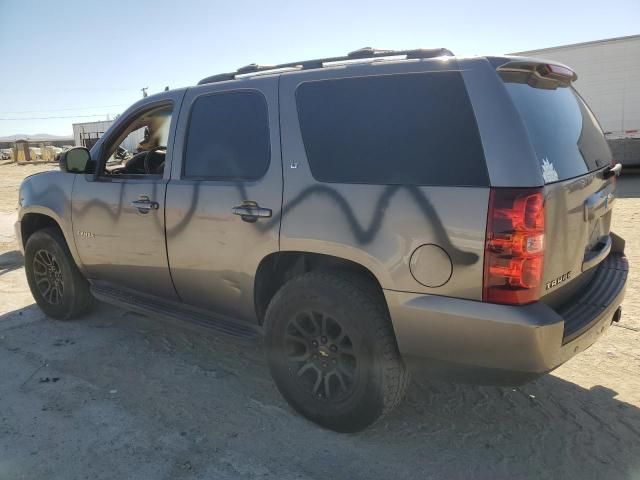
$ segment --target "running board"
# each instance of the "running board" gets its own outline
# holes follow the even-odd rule
[[[186,321],[193,324],[213,330],[221,334],[237,338],[256,339],[261,336],[261,329],[246,322],[238,321],[209,313],[173,302],[164,301],[160,299],[153,299],[118,290],[102,285],[98,286],[94,284],[91,288],[91,292],[98,300],[149,316],[159,316],[171,321],[182,323]]]

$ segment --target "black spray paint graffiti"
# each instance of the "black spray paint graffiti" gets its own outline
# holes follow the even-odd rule
[[[436,242],[448,252],[454,264],[463,265],[471,265],[479,261],[477,253],[461,250],[453,244],[434,207],[422,190],[415,186],[388,185],[377,198],[374,213],[368,225],[361,224],[347,199],[338,191],[328,185],[316,184],[302,190],[290,201],[283,205],[280,211],[272,217],[256,223],[255,228],[262,232],[267,232],[280,222],[285,215],[316,196],[325,196],[335,202],[346,219],[355,238],[362,245],[366,245],[373,241],[381,228],[391,200],[398,192],[407,192],[423,213],[425,221],[429,222],[436,236]],[[95,198],[77,206],[77,214],[88,212],[92,208],[98,208],[106,212],[111,220],[116,221],[123,211],[125,182],[119,184],[118,199],[111,203]],[[189,207],[177,223],[165,230],[168,238],[181,234],[186,228],[199,206],[201,182],[194,182]],[[245,185],[239,181],[233,185],[237,189],[240,202],[248,199]],[[70,195],[57,186],[48,186],[46,196],[56,195],[66,196]],[[166,180],[151,183],[152,199],[157,195],[160,184],[164,184]],[[30,192],[32,198],[37,198],[45,192]],[[154,220],[157,226],[162,219],[154,214]],[[30,191],[32,185],[26,181],[25,188]]]
[[[299,193],[290,201],[283,205],[280,211],[271,218],[262,220],[253,225],[260,231],[266,232],[272,229],[287,214],[315,196],[325,196],[335,202],[346,219],[355,238],[362,245],[366,245],[373,241],[381,228],[391,199],[399,192],[405,192],[410,195],[423,213],[426,221],[430,223],[435,233],[437,243],[449,253],[453,262],[459,265],[470,265],[476,263],[480,257],[475,253],[465,251],[456,247],[452,242],[431,202],[419,188],[415,186],[390,185],[385,187],[384,191],[378,196],[371,221],[367,226],[361,224],[347,199],[338,191],[328,185],[316,184],[306,188]],[[188,209],[177,224],[167,228],[167,237],[176,236],[183,232],[198,208],[202,183],[194,182],[192,190],[192,197]],[[239,202],[249,199],[244,183],[238,182],[234,185],[238,192]]]

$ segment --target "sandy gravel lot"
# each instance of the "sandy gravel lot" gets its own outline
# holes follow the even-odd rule
[[[360,435],[341,435],[319,429],[293,413],[270,381],[260,344],[234,341],[187,326],[173,325],[104,305],[85,320],[68,322],[48,321],[33,304],[12,232],[16,208],[16,187],[24,176],[51,167],[0,165],[0,480],[37,479],[295,479],[519,479],[529,478],[640,479],[640,176],[623,178],[615,213],[614,230],[625,237],[632,270],[622,322],[611,329],[596,345],[546,377],[520,388],[477,387],[434,382],[419,376],[415,378],[405,404],[382,422]]]

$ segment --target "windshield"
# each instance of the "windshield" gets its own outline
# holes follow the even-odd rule
[[[554,89],[537,88],[525,83],[510,82],[504,82],[508,92],[523,119],[540,165],[545,183],[560,181],[579,176],[610,164],[611,160],[611,153],[603,133],[593,114],[573,88],[560,86]]]

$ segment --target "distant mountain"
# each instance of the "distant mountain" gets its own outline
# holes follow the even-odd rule
[[[0,137],[0,142],[11,142],[17,140],[23,139],[27,139],[31,141],[53,141],[66,140],[73,139],[73,135],[52,135],[44,133],[39,133],[35,134],[16,134],[4,137]]]

